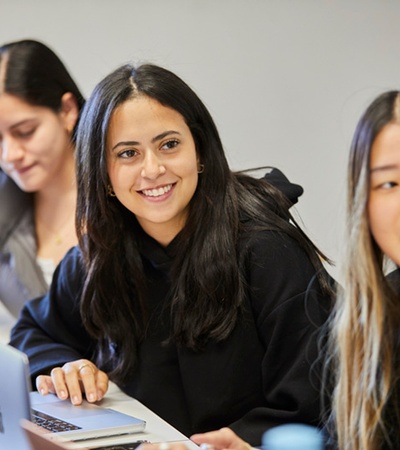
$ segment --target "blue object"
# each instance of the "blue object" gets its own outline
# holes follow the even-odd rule
[[[264,433],[262,441],[262,450],[323,450],[323,434],[316,428],[308,425],[300,424],[286,424],[284,425],[278,426],[271,429]]]

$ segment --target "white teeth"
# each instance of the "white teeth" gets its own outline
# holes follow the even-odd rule
[[[172,183],[171,185],[164,186],[157,189],[153,189],[149,190],[145,189],[146,190],[142,190],[142,193],[147,196],[154,197],[160,196],[170,191],[172,187]]]

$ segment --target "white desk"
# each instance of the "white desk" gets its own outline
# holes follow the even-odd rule
[[[74,443],[72,447],[78,449],[80,448],[120,444],[133,442],[139,440],[145,440],[153,443],[166,442],[178,442],[183,443],[191,450],[197,450],[200,448],[191,441],[188,438],[166,422],[138,401],[124,394],[116,385],[111,383],[110,388],[100,405],[146,420],[146,427],[144,431],[127,436],[121,436],[109,438],[101,438],[89,441],[83,441],[79,443]],[[36,393],[33,395],[40,395]]]

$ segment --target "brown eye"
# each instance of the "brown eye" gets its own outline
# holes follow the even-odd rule
[[[163,143],[162,149],[163,148],[167,150],[175,148],[178,144],[179,146],[179,141],[175,139],[167,141],[164,145]]]
[[[125,150],[119,153],[118,152],[118,157],[127,159],[135,156],[139,153],[137,151],[132,149],[127,149],[129,150]]]

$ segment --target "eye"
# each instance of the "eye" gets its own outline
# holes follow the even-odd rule
[[[136,150],[132,149],[129,149],[122,151],[118,153],[118,157],[120,158],[127,159],[135,157],[138,153]]]
[[[172,139],[163,144],[161,148],[166,150],[170,150],[175,148],[179,145],[180,141],[176,139]]]
[[[378,186],[378,188],[383,189],[390,189],[395,187],[398,186],[398,183],[393,181],[388,181],[384,183],[383,183]]]
[[[16,136],[23,139],[26,138],[30,137],[35,132],[36,128],[37,127],[33,127],[33,128],[17,130],[15,133]]]

